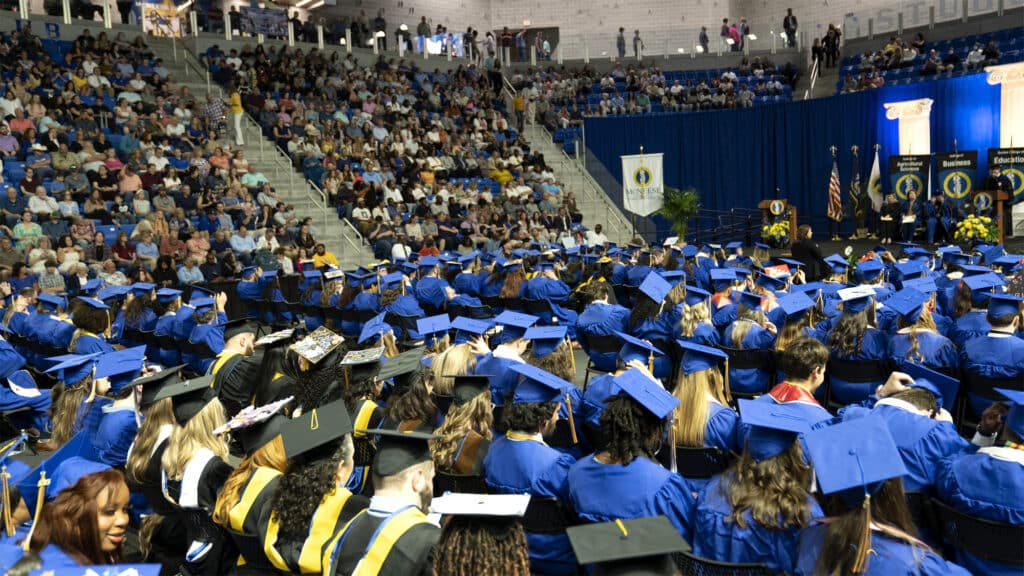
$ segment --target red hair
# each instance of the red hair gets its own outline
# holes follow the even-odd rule
[[[98,524],[98,504],[100,495],[106,493],[108,500],[114,497],[119,485],[126,485],[123,473],[113,468],[84,476],[70,487],[60,492],[54,501],[44,506],[39,523],[33,532],[30,546],[32,550],[38,553],[48,544],[54,544],[82,565],[95,565],[114,564],[120,562],[120,550],[111,553],[103,552]]]

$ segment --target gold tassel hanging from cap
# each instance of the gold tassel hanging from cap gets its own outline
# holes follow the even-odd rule
[[[350,367],[346,365],[347,366],[343,366],[343,371],[342,369],[346,389],[350,388],[350,377],[349,375]]]
[[[576,370],[576,366],[575,362],[574,353],[571,342],[567,335],[565,339],[565,344],[567,345],[569,358],[570,360],[571,370],[575,378]]]
[[[31,540],[34,532],[39,523],[43,506],[45,502],[45,494],[47,486],[51,483],[50,479],[46,478],[46,471],[43,470],[37,483],[38,488],[37,493],[36,508],[33,517],[32,525],[22,544],[23,551],[28,552],[30,549]]]
[[[724,395],[727,403],[732,405],[733,399],[731,395],[731,391],[729,381],[729,360],[727,356],[724,360],[724,369],[723,374],[724,386]]]
[[[653,375],[654,370],[654,366],[655,356],[653,351],[650,351],[648,359],[647,366],[649,371]]]
[[[573,444],[578,444],[578,439],[575,426],[570,395],[567,391],[565,398],[567,409],[569,426]]]
[[[677,440],[677,423],[673,418],[670,428],[670,471],[674,473],[678,472],[677,456],[676,452]]]
[[[862,506],[864,510],[865,520],[864,527],[857,544],[857,551],[852,570],[853,574],[862,574],[866,572],[868,565],[868,555],[876,552],[871,547],[871,529],[872,519],[870,499],[870,494],[865,494]]]
[[[15,533],[15,529],[12,515],[10,495],[9,491],[11,474],[8,471],[5,465],[0,470],[0,480],[2,480],[2,489],[3,491],[1,504],[3,508],[3,519],[4,529],[8,537],[13,537]]]

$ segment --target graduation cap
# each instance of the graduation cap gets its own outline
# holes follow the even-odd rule
[[[983,250],[983,261],[987,264],[991,264],[1006,254],[1003,245],[999,245]]]
[[[85,355],[75,355],[71,354],[47,359],[57,363],[45,371],[47,373],[57,373],[58,380],[62,381],[67,385],[76,383],[91,375],[93,370],[97,363],[101,353],[94,353]]]
[[[964,274],[964,278],[992,273],[992,269],[985,266],[981,266],[968,264],[961,266],[961,269]]]
[[[644,294],[657,304],[661,304],[671,290],[672,286],[660,275],[655,272],[650,272],[639,286],[639,291]]]
[[[110,308],[106,304],[101,301],[94,298],[88,297],[80,297],[77,299],[90,307],[96,309],[107,310]]]
[[[183,291],[169,288],[160,288],[156,293],[158,302],[162,304],[166,304],[177,300],[181,295]]]
[[[98,291],[96,297],[99,300],[105,302],[119,298],[125,297],[131,290],[128,286],[106,286]]]
[[[47,310],[54,311],[60,309],[67,310],[68,306],[66,297],[48,293],[42,292],[37,295],[38,300]]]
[[[764,250],[770,250],[770,245],[760,242],[754,242],[754,246],[759,249]]]
[[[527,329],[535,324],[539,319],[538,317],[518,312],[505,310],[494,319],[496,323],[503,326],[503,331],[510,336],[511,339],[518,339],[523,337]]]
[[[215,301],[213,297],[205,296],[196,297],[194,295],[190,300],[189,305],[196,309],[197,314],[215,306]]]
[[[283,426],[292,421],[287,417],[280,414],[275,414],[264,420],[253,421],[246,426],[232,431],[233,437],[237,438],[241,444],[242,448],[247,455],[251,455],[276,437],[281,434]]]
[[[676,285],[686,277],[686,273],[682,270],[672,270],[670,271],[659,271],[658,273],[667,281],[674,287]]]
[[[962,283],[966,284],[972,293],[972,300],[976,294],[983,295],[980,299],[982,301],[987,297],[993,288],[1004,286],[1004,281],[996,274],[990,272],[971,276],[965,276]]]
[[[621,391],[630,397],[658,419],[665,419],[681,402],[656,382],[646,375],[639,368],[632,368],[614,378]]]
[[[735,282],[737,278],[736,272],[734,268],[716,268],[710,270],[709,274],[712,286],[716,290],[721,290],[729,286]]]
[[[871,281],[878,277],[885,267],[879,260],[870,259],[865,261],[858,263],[857,268],[858,273],[866,280]]]
[[[755,273],[755,280],[756,284],[771,291],[779,291],[784,289],[786,285],[786,277],[775,277],[759,272]]]
[[[97,379],[102,378],[108,378],[110,383],[111,391],[116,394],[134,379],[142,369],[145,361],[146,346],[143,345],[103,354],[99,357],[93,377]]]
[[[908,323],[913,324],[917,322],[923,311],[923,305],[929,298],[927,295],[916,289],[911,287],[905,287],[904,289],[894,294],[886,301],[885,305],[893,310]]]
[[[549,270],[554,269],[555,262],[548,260],[542,260],[537,263],[537,270]]]
[[[962,253],[958,251],[948,252],[943,254],[943,260],[949,264],[960,266],[969,265],[972,260],[970,255]]]
[[[425,340],[433,340],[434,344],[446,335],[448,331],[451,327],[451,323],[447,314],[439,314],[434,316],[417,319],[417,330]]]
[[[748,292],[738,292],[738,302],[751,311],[755,311],[761,308],[762,304],[762,295]]]
[[[35,514],[35,508],[40,499],[45,500],[47,492],[44,487],[42,494],[40,494],[39,482],[44,475],[51,482],[55,471],[64,461],[75,457],[96,463],[99,459],[87,432],[83,431],[77,434],[25,476],[17,484],[18,490],[30,513]]]
[[[224,330],[224,340],[225,342],[239,335],[246,334],[254,334],[258,331],[258,327],[253,319],[247,318],[241,318],[239,319],[231,320],[223,324]]]
[[[624,364],[628,364],[631,360],[637,360],[646,365],[650,362],[654,355],[663,356],[664,353],[650,343],[625,333],[617,331],[613,331],[615,335],[622,340],[622,346],[619,352],[619,357]]]
[[[843,303],[844,312],[851,314],[862,312],[868,308],[875,296],[874,290],[869,287],[863,286],[852,287],[841,289],[837,293]]]
[[[322,281],[323,275],[321,271],[317,269],[307,270],[303,271],[303,285],[310,286],[316,284]]]
[[[928,271],[928,269],[922,262],[914,260],[897,263],[893,266],[903,279],[910,279],[916,276],[920,276]]]
[[[676,341],[683,350],[683,354],[681,364],[684,374],[686,375],[710,369],[717,366],[720,363],[728,359],[728,354],[722,350],[688,341],[677,339]]]
[[[833,274],[841,274],[846,272],[849,265],[848,261],[838,254],[834,254],[824,258],[824,262],[828,264]]]
[[[493,519],[505,518],[513,521],[524,516],[531,498],[530,494],[487,494],[465,493],[448,493],[432,499],[430,506],[431,513],[457,517],[473,517]]]
[[[926,294],[933,294],[938,290],[934,280],[930,278],[913,278],[915,279],[903,280],[903,288],[912,288]],[[889,304],[888,299],[885,305]]]
[[[681,249],[683,256],[688,259],[693,258],[698,252],[697,246],[691,245],[684,245]]]
[[[922,388],[931,392],[935,397],[939,408],[952,406],[959,390],[959,380],[930,369],[920,364],[906,363],[901,365],[900,370],[913,378],[913,382],[910,387]]]
[[[428,442],[440,438],[436,435],[413,431],[405,432],[380,429],[373,430],[360,430],[356,432],[378,436],[378,447],[372,463],[372,469],[375,474],[384,477],[396,475],[412,466],[433,460]]]
[[[242,277],[244,278],[252,275],[256,273],[257,267],[255,266],[247,266],[242,269]]]
[[[56,567],[42,566],[43,572],[46,576],[94,576],[98,575],[109,576],[159,576],[161,569],[161,564],[110,564],[99,566],[84,565],[75,567]]]
[[[382,285],[385,290],[389,290],[401,287],[404,283],[404,275],[400,272],[394,272],[384,276],[381,281]]]
[[[1005,425],[1020,437],[1024,437],[1024,391],[1013,390],[1011,389],[995,388],[993,389],[1007,398],[1010,402],[1010,407],[1005,419]]]
[[[707,291],[692,285],[686,285],[686,292],[685,301],[688,306],[693,306],[702,302],[706,302],[708,298],[712,295]]]
[[[532,350],[534,358],[542,358],[550,354],[556,349],[565,341],[568,329],[564,326],[542,326],[540,327],[532,327],[526,330],[523,338],[533,342],[533,346]]]
[[[129,288],[131,293],[135,296],[142,296],[150,293],[158,286],[153,283],[140,282],[132,284]]]
[[[628,520],[572,526],[565,530],[578,562],[585,565],[598,564],[601,574],[663,575],[675,573],[677,569],[670,555],[677,552],[690,552],[690,547],[665,515]]]
[[[377,375],[381,366],[380,360],[383,356],[384,350],[384,346],[377,347],[364,350],[351,350],[347,352],[341,363],[345,371],[344,373],[347,386],[351,381],[371,378]]]
[[[280,432],[284,448],[285,456],[290,460],[295,458],[328,443],[342,438],[353,431],[353,426],[343,400],[339,400],[334,402],[312,409],[298,417],[280,424]]]
[[[780,297],[777,301],[778,306],[783,310],[788,320],[796,320],[802,317],[805,312],[815,306],[815,301],[804,292],[793,292]]]
[[[91,296],[95,294],[103,285],[103,281],[98,278],[94,278],[89,280],[83,285],[81,287],[79,291],[81,295]]]
[[[453,375],[448,377],[453,379],[453,401],[455,405],[459,406],[467,404],[478,396],[490,390],[489,381],[492,376],[488,375]]]
[[[523,377],[516,386],[513,396],[513,403],[520,404],[527,403],[560,402],[572,384],[552,374],[534,366],[522,363],[514,363],[508,367]]]
[[[493,324],[492,320],[475,319],[459,316],[454,319],[451,324],[452,328],[456,329],[456,333],[455,344],[463,343],[483,335],[490,329]]]
[[[428,272],[438,265],[439,261],[438,257],[432,256],[423,256],[419,261],[417,267],[421,270]]]
[[[423,369],[422,360],[425,347],[417,347],[398,354],[384,360],[377,375],[379,380],[393,380],[395,390],[406,391],[410,386],[412,377]]]
[[[385,333],[393,331],[391,326],[385,322],[387,312],[382,312],[366,322],[361,330],[357,343],[361,344],[367,340]]]
[[[164,398],[171,398],[176,421],[182,426],[200,412],[210,401],[216,397],[216,391],[212,385],[214,379],[213,375],[208,375],[163,385],[158,393],[154,396],[154,401],[158,401]]]
[[[742,248],[743,247],[743,243],[738,241],[733,241],[735,242],[730,242],[725,245],[725,249],[734,251]]]
[[[807,421],[807,413],[797,405],[782,403],[739,399],[739,409],[743,424],[750,426],[747,442],[747,448],[755,462],[761,462],[780,454],[792,445],[799,435],[810,431],[812,423]]]
[[[57,497],[59,493],[75,484],[84,476],[110,469],[108,465],[78,456],[71,456],[58,463],[53,470],[49,485],[46,489],[45,497],[47,501],[51,501]]]
[[[135,379],[131,383],[132,386],[141,386],[142,390],[140,395],[138,404],[140,409],[148,407],[152,405],[157,401],[157,397],[163,386],[169,385],[181,381],[181,371],[187,364],[183,364],[173,367],[165,368],[164,370]]]
[[[345,272],[341,269],[337,268],[332,268],[323,273],[324,279],[331,281],[344,276]]]
[[[1007,315],[1019,313],[1021,308],[1021,302],[1024,298],[1008,293],[997,293],[990,296],[988,303],[988,315],[994,318],[998,318]]]

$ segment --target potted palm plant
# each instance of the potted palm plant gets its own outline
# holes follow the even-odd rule
[[[670,221],[674,231],[682,243],[688,228],[689,221],[696,216],[700,206],[699,200],[696,190],[691,188],[685,189],[678,189],[666,186],[663,195],[663,205],[657,213]]]

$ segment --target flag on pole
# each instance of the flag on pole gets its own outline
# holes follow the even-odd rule
[[[867,189],[867,193],[871,201],[872,209],[876,212],[880,212],[883,204],[883,197],[881,191],[881,176],[879,158],[879,146],[876,144],[874,158],[869,178]]]
[[[843,220],[843,213],[841,199],[841,186],[838,169],[838,164],[833,151],[833,163],[828,191],[828,205],[827,214],[830,219],[839,222]]]
[[[858,146],[852,146],[852,172],[849,193],[851,200],[851,212],[856,219],[858,213],[866,208],[861,206],[862,194],[861,183],[859,173],[859,169]]]

